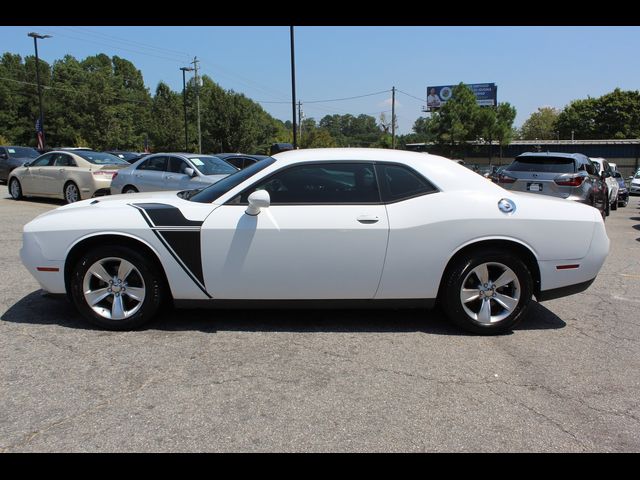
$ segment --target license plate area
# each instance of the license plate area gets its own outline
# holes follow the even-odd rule
[[[542,183],[533,182],[529,182],[528,184],[527,182],[527,191],[536,192],[541,192],[543,191],[543,187]]]

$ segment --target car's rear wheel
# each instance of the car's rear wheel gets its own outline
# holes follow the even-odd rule
[[[532,277],[526,265],[518,257],[511,253],[497,250],[482,250],[468,253],[456,259],[445,275],[441,297],[443,308],[449,318],[458,326],[468,331],[479,334],[490,335],[508,332],[523,318],[523,314],[531,301],[533,285]]]
[[[64,187],[63,192],[65,201],[69,204],[74,203],[81,200],[80,192],[78,186],[73,182],[68,182]]]
[[[10,180],[9,187],[9,191],[11,195],[14,200],[19,200],[23,198],[23,195],[20,182],[17,178],[13,178]]]
[[[137,188],[133,186],[129,185],[128,185],[124,187],[122,191],[123,194],[137,193],[139,192]]]
[[[611,201],[611,210],[617,210],[618,206],[618,197],[616,194],[616,197],[612,203]]]
[[[157,312],[165,292],[163,277],[158,266],[130,248],[117,246],[110,247],[104,246],[90,251],[81,258],[73,269],[70,285],[73,302],[84,317],[95,325],[112,330],[127,330],[137,328],[151,320]]]

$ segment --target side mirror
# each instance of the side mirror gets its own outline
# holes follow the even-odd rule
[[[31,162],[27,162],[23,164],[23,167],[29,167],[31,166]]]
[[[259,214],[262,208],[268,208],[270,205],[270,197],[269,193],[265,190],[257,190],[249,195],[248,199],[249,207],[245,211],[246,214],[253,216],[255,216]]]
[[[190,167],[186,167],[184,171],[185,174],[191,177],[193,177],[197,174],[196,173],[194,169]]]
[[[8,154],[6,153],[0,153],[0,159],[8,159]]]

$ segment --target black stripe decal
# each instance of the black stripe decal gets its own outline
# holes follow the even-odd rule
[[[213,298],[205,289],[201,259],[200,230],[201,222],[186,220],[178,208],[164,204],[129,204],[140,212],[146,222],[157,237],[189,277],[208,298]],[[171,219],[177,220],[178,225],[169,225],[165,224]],[[153,219],[162,221],[164,225],[158,226]],[[179,215],[168,213],[172,210],[177,211]]]

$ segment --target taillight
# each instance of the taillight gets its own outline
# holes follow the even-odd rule
[[[516,180],[516,178],[511,177],[505,174],[503,174],[501,173],[498,177],[498,183],[505,183],[510,184],[515,182]]]
[[[92,172],[94,176],[102,177],[103,176],[107,176],[111,178],[112,179],[116,177],[117,176],[117,172],[109,171],[96,171]]]
[[[585,177],[581,175],[576,176],[568,177],[558,177],[554,180],[557,185],[562,186],[578,187],[581,186],[585,179]]]

